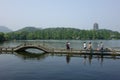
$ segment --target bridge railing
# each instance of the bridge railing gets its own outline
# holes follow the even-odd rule
[[[5,51],[5,52],[10,51],[12,51],[13,53],[14,49],[13,47],[0,47],[0,52]]]

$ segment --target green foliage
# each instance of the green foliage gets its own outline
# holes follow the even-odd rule
[[[1,42],[5,40],[4,33],[0,32],[0,42]]]
[[[4,36],[6,40],[28,40],[43,39],[60,39],[58,40],[65,39],[75,39],[73,40],[78,39],[80,39],[85,40],[85,39],[89,40],[102,39],[107,39],[105,40],[112,39],[120,39],[120,34],[119,32],[115,32],[108,30],[103,29],[101,30],[83,30],[72,28],[50,28],[42,29],[30,28],[30,26],[28,30],[28,28],[25,28],[21,30],[15,32],[11,32],[4,35],[6,36]]]

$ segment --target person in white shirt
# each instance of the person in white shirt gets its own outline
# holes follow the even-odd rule
[[[100,42],[100,50],[103,50],[104,47],[103,42]]]
[[[87,45],[85,41],[83,44],[84,49],[87,49]]]

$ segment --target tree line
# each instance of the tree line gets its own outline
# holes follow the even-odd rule
[[[0,41],[9,40],[30,40],[43,39],[41,40],[46,39],[52,39],[59,40],[57,39],[61,40],[66,39],[81,40],[96,40],[98,39],[103,40],[116,39],[120,39],[120,33],[116,31],[106,30],[107,29],[95,30],[83,30],[72,28],[47,28],[45,29],[38,29],[34,30],[30,29],[32,31],[27,30],[23,30],[7,33],[0,33]]]

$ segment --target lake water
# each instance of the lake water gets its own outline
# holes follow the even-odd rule
[[[30,49],[29,51],[32,53],[25,52],[17,53],[4,53],[4,52],[0,54],[0,80],[120,80],[120,57],[118,56],[105,56],[101,55],[97,56],[93,55],[82,55],[64,54],[59,54],[47,53],[43,53],[42,51]],[[9,42],[0,43],[0,46],[11,47],[17,46],[18,45],[22,43],[31,43],[44,45],[48,47],[55,48],[59,48],[63,49],[65,48],[65,44],[67,40],[30,40],[26,41],[7,41]],[[104,43],[104,47],[119,48],[120,48],[120,40],[93,40],[95,41],[91,41],[93,45],[93,48],[97,48],[96,47],[101,41]],[[81,49],[84,41],[78,40],[69,40],[73,49]],[[86,42],[89,42],[87,39]]]

